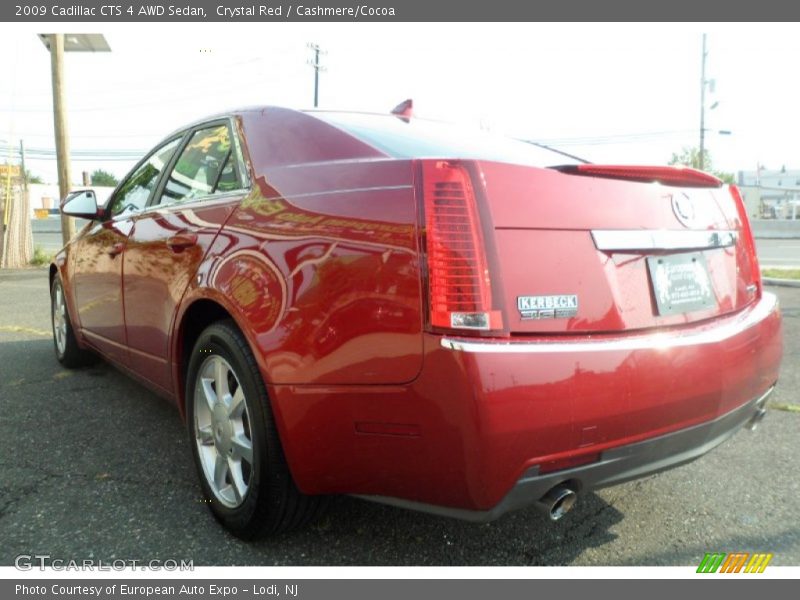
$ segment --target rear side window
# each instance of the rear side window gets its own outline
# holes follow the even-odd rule
[[[165,186],[160,200],[160,204],[188,201],[217,194],[241,189],[237,157],[232,144],[228,125],[223,124],[197,130],[192,136],[178,158]]]
[[[448,123],[413,118],[408,120],[389,115],[379,115],[356,113],[319,112],[314,114],[323,120],[347,132],[393,158],[443,158],[485,160],[540,167],[579,164],[577,160],[561,153],[521,141],[480,130]]]

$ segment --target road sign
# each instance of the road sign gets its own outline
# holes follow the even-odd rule
[[[19,177],[21,172],[19,165],[0,164],[0,177],[4,178],[9,176],[14,177]]]

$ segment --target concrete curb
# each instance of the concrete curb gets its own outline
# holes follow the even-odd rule
[[[763,284],[772,286],[787,287],[791,287],[800,288],[800,280],[787,279],[775,278],[768,278],[764,277],[762,280]]]
[[[766,219],[751,219],[750,221],[755,239],[795,239],[800,238],[800,220]]]

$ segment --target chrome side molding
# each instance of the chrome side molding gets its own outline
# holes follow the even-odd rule
[[[722,248],[734,245],[738,238],[738,233],[734,230],[592,230],[591,234],[597,249],[603,251],[662,250],[693,249],[707,249]]]

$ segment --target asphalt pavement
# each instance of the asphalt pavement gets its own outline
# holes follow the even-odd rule
[[[800,367],[800,288],[772,288],[780,297],[784,311],[786,347],[782,378],[765,421],[755,432],[743,431],[699,461],[652,477],[585,495],[561,522],[548,523],[532,508],[481,525],[425,515],[346,497],[334,499],[326,516],[305,530],[257,543],[243,543],[220,528],[202,501],[183,425],[175,408],[104,363],[77,371],[63,370],[54,358],[50,329],[46,270],[0,271],[0,541],[0,565],[11,565],[18,554],[45,554],[64,559],[191,559],[198,565],[697,565],[705,552],[774,552],[773,565],[800,565],[800,466],[795,455],[800,432]]]
[[[763,267],[791,267],[796,268],[800,267],[800,239],[757,239],[756,244],[760,265]]]

